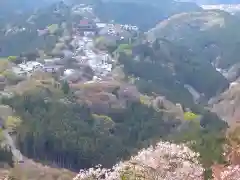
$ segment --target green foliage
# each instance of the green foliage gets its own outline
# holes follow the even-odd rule
[[[14,62],[16,61],[17,57],[18,56],[9,56],[8,59],[9,61]]]
[[[177,132],[169,137],[169,140],[173,140],[175,142],[184,142],[188,144],[195,152],[199,152],[200,154],[200,160],[204,167],[209,168],[210,168],[212,164],[217,163],[223,163],[224,161],[222,154],[223,154],[223,145],[226,141],[225,140],[224,133],[220,132],[213,131],[205,129],[195,123],[191,121],[188,121],[182,128],[180,132]]]
[[[3,72],[2,71],[2,75],[7,79],[8,83],[14,85],[18,83],[18,82],[22,80],[22,78],[13,73],[11,70],[7,70]]]
[[[4,139],[3,130],[4,129],[0,128],[0,141],[1,143]],[[0,149],[1,149],[1,148],[0,147]]]
[[[58,24],[53,24],[49,26],[48,25],[48,29],[50,33],[50,34],[54,34],[58,29],[59,28]]]
[[[178,142],[178,143],[183,142],[187,143],[195,152],[199,152],[201,161],[207,169],[214,163],[222,163],[223,159],[222,155],[223,151],[222,146],[225,141],[224,134],[227,125],[214,114],[205,110],[200,106],[195,106],[189,93],[184,87],[184,83],[189,84],[201,92],[203,92],[208,96],[213,95],[217,90],[226,85],[226,80],[213,70],[208,68],[207,64],[198,62],[193,59],[190,59],[191,55],[189,54],[183,49],[176,47],[170,43],[163,40],[158,41],[152,46],[144,44],[136,45],[133,48],[133,54],[139,58],[135,59],[125,53],[121,53],[119,57],[119,62],[124,65],[124,70],[127,75],[137,77],[135,83],[142,92],[149,94],[156,93],[165,96],[173,102],[180,103],[184,106],[191,107],[194,113],[186,112],[184,115],[185,122],[177,128],[178,132],[174,132],[166,140]],[[173,71],[169,65],[172,62],[176,76],[173,76]],[[215,82],[219,82],[216,86]],[[202,85],[199,87],[198,83]],[[163,63],[166,66],[162,66]]]
[[[5,163],[9,163],[7,164],[11,167],[13,167],[14,163],[13,159],[12,154],[9,149],[8,149],[4,147],[0,147],[0,162]]]
[[[101,36],[95,39],[95,43],[98,44],[103,43],[105,39],[103,36]]]
[[[93,116],[95,119],[99,119],[107,121],[112,122],[112,121],[111,117],[103,115],[93,114]]]
[[[3,72],[7,70],[6,69],[9,67],[9,63],[7,59],[5,58],[1,58],[0,61],[0,74],[2,75]]]
[[[68,94],[70,90],[70,89],[69,85],[67,81],[64,81],[62,84],[61,88],[64,94]]]
[[[178,121],[170,121],[166,122],[162,120],[162,114],[149,107],[145,106],[140,103],[128,103],[128,107],[121,111],[114,111],[104,115],[99,115],[93,114],[87,106],[80,105],[73,101],[70,103],[64,103],[50,97],[45,97],[39,94],[26,94],[22,96],[17,96],[12,99],[4,99],[3,102],[9,105],[16,110],[17,115],[19,115],[23,121],[17,129],[17,141],[20,147],[22,153],[30,157],[47,161],[54,162],[63,167],[78,169],[82,167],[89,167],[100,163],[106,166],[111,166],[120,158],[126,158],[137,151],[140,148],[146,147],[150,144],[167,135]]]
[[[154,92],[165,96],[170,100],[177,103],[182,102],[180,103],[188,104],[188,105],[193,103],[191,94],[186,90],[182,84],[178,83],[176,83],[176,79],[175,78],[169,70],[161,65],[160,63],[156,63],[142,60],[138,61],[132,60],[132,57],[130,57],[123,53],[121,53],[119,58],[119,62],[124,65],[124,70],[125,74],[130,76],[132,75],[137,78],[139,79],[135,81],[135,83],[138,88],[142,93],[150,95]],[[144,48],[138,51],[140,51],[147,56],[151,49],[146,49],[143,47]]]
[[[20,96],[16,96],[11,99],[4,99],[3,103],[11,106],[23,121],[16,126],[17,136],[17,141],[22,153],[29,157],[49,162],[53,162],[63,167],[76,169],[89,167],[93,165],[102,164],[107,167],[114,164],[122,158],[127,158],[138,150],[156,142],[161,138],[178,142],[183,142],[188,143],[190,147],[201,155],[201,161],[207,168],[214,162],[222,162],[222,145],[224,141],[223,131],[219,129],[224,127],[219,119],[207,119],[215,117],[207,113],[203,114],[203,122],[201,122],[201,126],[193,121],[186,121],[182,124],[177,120],[173,120],[164,121],[163,112],[157,112],[152,108],[140,103],[128,103],[127,108],[121,111],[113,111],[102,115],[94,114],[87,106],[78,104],[73,99],[66,103],[61,102],[51,96],[40,93],[33,93]]]
[[[184,115],[184,120],[191,121],[197,119],[199,116],[196,114],[192,112],[185,112]]]
[[[131,49],[133,47],[129,44],[121,44],[119,45],[117,50],[121,52],[127,49]]]
[[[62,28],[59,25],[63,22],[69,23],[72,19],[69,8],[63,4],[59,5],[61,3],[54,3],[50,6],[46,6],[45,8],[40,8],[34,12],[35,8],[26,10],[26,11],[23,10],[20,16],[15,11],[21,5],[19,4],[14,8],[10,6],[8,7],[12,10],[3,11],[1,10],[0,14],[1,18],[0,27],[0,38],[1,36],[0,45],[1,49],[0,56],[4,56],[6,57],[11,55],[16,56],[23,52],[31,52],[37,49],[41,49],[51,51],[52,47],[53,48],[62,32]],[[44,36],[39,36],[37,30],[42,30],[49,26],[50,24],[50,30],[52,34],[48,34]],[[4,33],[10,28],[14,29],[14,31],[7,34]],[[25,27],[25,31],[21,31],[21,27]],[[5,6],[9,5],[2,6],[8,8]]]
[[[107,38],[101,36],[95,39],[95,45],[98,49],[105,50],[106,50],[111,54],[116,50],[118,46],[117,47],[117,43],[115,39]]]
[[[127,55],[131,55],[132,53],[132,46],[129,44],[120,44],[117,49],[116,52],[120,53],[123,52],[127,54]]]
[[[224,69],[238,63],[238,50],[240,38],[239,33],[240,28],[239,23],[239,19],[235,16],[223,11],[215,10],[210,10],[206,11],[199,11],[195,12],[178,14],[172,17],[156,26],[156,28],[148,34],[149,38],[152,40],[158,38],[165,38],[170,40],[174,44],[186,47],[187,49],[191,49],[192,54],[194,54],[194,58],[198,60],[200,63],[205,62],[217,64],[217,66]],[[176,24],[180,25],[178,31],[173,28]],[[211,67],[209,63],[209,68]],[[217,57],[221,56],[221,58]],[[208,80],[207,78],[204,80]]]
[[[138,43],[133,45],[132,50],[132,56],[124,52],[120,53],[119,62],[124,65],[124,71],[126,75],[135,77],[139,80],[135,81],[135,82],[141,92],[149,94],[153,92],[166,96],[170,100],[177,103],[181,102],[181,103],[190,107],[193,105],[192,96],[184,86],[186,84],[190,85],[200,93],[204,93],[207,98],[212,96],[228,87],[228,81],[220,73],[215,70],[209,62],[198,60],[193,54],[189,53],[186,49],[176,45],[164,39],[159,39],[152,45],[144,43]]]
[[[9,130],[12,131],[16,131],[17,128],[21,125],[22,121],[19,117],[13,116],[8,116],[8,117],[5,123],[5,127]]]

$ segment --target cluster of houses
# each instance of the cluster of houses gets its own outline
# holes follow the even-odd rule
[[[101,80],[105,76],[111,72],[112,68],[112,61],[111,57],[107,53],[103,52],[97,52],[93,50],[94,46],[92,38],[84,36],[85,37],[74,35],[71,43],[74,48],[74,53],[69,50],[62,50],[65,57],[61,58],[46,58],[42,60],[31,61],[23,62],[20,64],[12,66],[12,72],[19,76],[23,76],[30,77],[34,71],[40,71],[57,74],[60,78],[69,81],[70,83],[77,82],[82,81],[80,82],[85,82],[93,79],[97,80]]]
[[[31,61],[27,62],[24,62],[18,65],[12,67],[13,74],[14,72],[17,75],[28,75],[35,71],[36,70],[40,69],[44,66],[42,64],[35,61]]]
[[[24,62],[15,66],[12,67],[12,71],[17,75],[21,76],[30,76],[33,72],[38,71],[42,71],[46,72],[55,73],[60,70],[61,66],[55,65],[49,65],[40,63],[36,61],[27,61],[29,62]],[[46,62],[48,61],[46,58]],[[54,59],[51,60],[54,61]]]
[[[96,23],[96,25],[100,33],[99,34],[101,35],[103,31],[107,32],[107,34],[112,35],[116,35],[120,33],[125,31],[132,32],[138,32],[139,30],[137,26],[126,25],[118,24],[113,24],[109,23],[111,24],[103,23]]]
[[[98,77],[99,78],[106,76],[107,74],[111,72],[112,68],[112,64],[113,60],[111,58],[107,53],[103,52],[94,52],[93,48],[94,46],[92,38],[86,37],[75,36],[74,38],[76,42],[74,43],[77,44],[78,44],[78,46],[75,52],[75,57],[78,61],[80,60],[79,64],[80,63],[86,64],[90,66],[94,72],[94,75]]]
[[[82,15],[84,13],[92,13],[93,12],[93,8],[89,6],[87,6],[84,4],[80,4],[75,6],[72,8],[72,13],[74,14],[78,14]]]

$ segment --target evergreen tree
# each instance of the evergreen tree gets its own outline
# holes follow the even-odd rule
[[[61,88],[64,93],[64,94],[68,94],[70,90],[70,89],[69,85],[67,81],[65,81],[62,83],[62,87]]]

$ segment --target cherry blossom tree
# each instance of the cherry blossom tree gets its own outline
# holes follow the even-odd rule
[[[156,146],[152,146],[146,149],[141,150],[137,155],[132,157],[129,161],[121,162],[115,165],[113,168],[109,169],[102,168],[100,165],[94,168],[91,168],[87,170],[81,170],[77,176],[72,180],[123,180],[125,179],[132,180],[136,179],[143,180],[203,180],[204,169],[198,161],[199,154],[194,152],[187,147],[183,144],[178,145],[167,142],[159,142]]]

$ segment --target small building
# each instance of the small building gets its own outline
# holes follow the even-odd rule
[[[35,61],[27,61],[29,62],[19,64],[18,66],[25,71],[30,71],[36,69],[41,68],[44,66],[40,63]]]
[[[64,76],[68,76],[74,73],[76,71],[73,69],[66,69],[64,72]]]
[[[101,29],[102,28],[106,27],[108,25],[105,23],[96,23],[97,28]]]
[[[61,58],[51,58],[49,59],[44,59],[44,62],[47,63],[54,63],[61,60]]]
[[[92,31],[96,32],[97,31],[97,27],[95,23],[89,20],[81,20],[78,26],[78,30],[83,31]]]
[[[42,36],[48,34],[49,32],[49,30],[47,29],[39,30],[41,29],[37,30],[38,34],[38,36]]]
[[[51,65],[53,66],[44,66],[43,69],[45,72],[56,73],[57,73],[61,72],[63,67],[61,66],[55,65]]]

